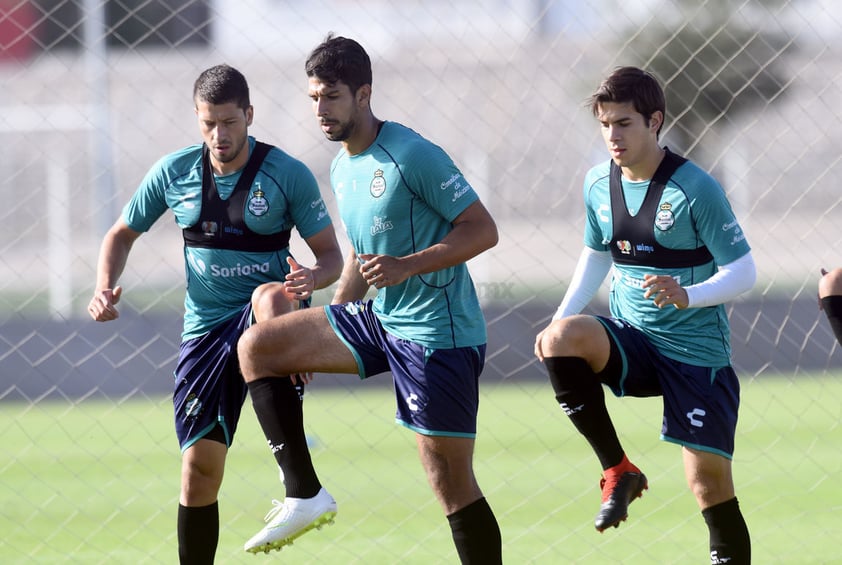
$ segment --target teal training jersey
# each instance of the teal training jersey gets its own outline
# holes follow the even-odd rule
[[[289,269],[285,258],[290,255],[288,248],[261,253],[191,247],[185,247],[186,288],[183,339],[190,339],[205,334],[218,324],[231,318],[249,301],[253,290],[262,283],[283,280]],[[263,161],[244,203],[244,220],[249,229],[258,234],[270,234],[295,227],[302,238],[309,238],[329,226],[331,222],[314,176],[304,164],[274,146]],[[144,233],[169,209],[173,212],[176,224],[182,229],[194,225],[199,217],[202,200],[202,144],[188,147],[165,156],[152,167],[123,211],[123,218],[129,227]],[[221,200],[227,200],[233,191],[242,171],[222,176],[213,175]],[[249,136],[249,151],[254,149],[255,139]]]
[[[650,299],[645,299],[642,285],[644,274],[671,275],[684,287],[704,281],[716,273],[719,265],[725,265],[747,254],[750,248],[723,190],[716,180],[689,160],[677,169],[665,186],[652,227],[657,243],[665,247],[676,249],[692,249],[706,245],[714,260],[695,267],[664,269],[635,265],[614,264],[609,301],[611,315],[626,320],[645,333],[665,356],[683,362],[705,367],[722,367],[730,364],[730,329],[724,305],[701,308],[677,309],[671,306],[658,309]],[[605,252],[612,239],[612,218],[609,185],[610,161],[592,168],[585,177],[584,194],[586,213],[585,246]],[[629,213],[635,215],[648,189],[649,181],[631,182],[623,178],[623,192]]]
[[[403,256],[422,250],[441,241],[451,229],[451,222],[479,197],[446,153],[440,148],[410,129],[395,122],[385,122],[372,145],[362,153],[353,156],[341,149],[331,165],[331,182],[342,221],[355,253]],[[439,271],[411,277],[401,284],[380,289],[374,301],[374,312],[389,334],[435,349],[475,346],[486,343],[486,327],[474,286],[465,263]]]

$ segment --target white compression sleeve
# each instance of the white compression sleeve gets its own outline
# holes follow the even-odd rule
[[[613,262],[610,252],[606,251],[598,251],[586,246],[580,255],[569,286],[560,305],[552,319],[554,321],[581,312],[588,304],[594,296],[610,270]]]
[[[756,267],[752,256],[750,252],[742,257],[726,265],[719,267],[718,272],[708,279],[700,283],[685,287],[687,293],[689,308],[698,308],[718,305],[732,300],[741,294],[749,290],[754,286],[756,279]]]

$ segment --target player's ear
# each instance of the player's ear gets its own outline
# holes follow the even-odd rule
[[[650,131],[656,134],[661,128],[663,124],[664,119],[664,115],[662,111],[658,110],[653,112],[650,118],[649,123],[649,127]]]
[[[364,107],[370,105],[371,89],[371,84],[364,84],[359,87],[356,93],[356,98],[359,105]]]
[[[247,126],[251,126],[253,121],[254,113],[253,106],[249,105],[245,112]]]

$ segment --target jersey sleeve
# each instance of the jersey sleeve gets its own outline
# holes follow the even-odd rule
[[[307,239],[332,224],[325,204],[322,198],[316,178],[305,164],[277,147],[273,147],[262,164],[258,178],[264,181],[266,186],[273,186],[278,195],[269,194],[271,211],[260,218],[261,226],[249,226],[260,233],[275,233],[281,230],[296,229],[302,238]],[[279,206],[275,199],[279,197],[283,200],[283,204]],[[282,216],[277,215],[278,211],[282,211]]]
[[[450,223],[480,198],[450,157],[442,148],[420,137],[419,140],[408,146],[404,163],[404,172],[410,190],[417,192],[424,201]]]
[[[302,238],[306,239],[315,235],[332,223],[316,179],[310,169],[300,161],[292,160],[290,164],[291,173],[290,182],[291,192],[289,196],[290,214],[297,230]]]
[[[606,178],[600,167],[593,167],[585,176],[583,192],[585,211],[584,246],[597,251],[606,251],[610,249],[606,242],[607,234],[611,228],[610,202],[607,198],[607,192],[598,186],[600,181]]]
[[[122,214],[123,219],[130,228],[138,232],[147,232],[152,226],[165,212],[168,208],[166,200],[166,189],[169,182],[167,175],[167,156],[157,162],[147,173],[129,201],[124,207]]]
[[[698,183],[692,196],[691,207],[694,221],[700,237],[702,241],[711,253],[718,265],[726,265],[746,255],[751,250],[745,235],[738,221],[723,189],[716,180],[708,175],[700,175]]]

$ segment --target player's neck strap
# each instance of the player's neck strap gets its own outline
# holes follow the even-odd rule
[[[271,234],[259,234],[252,231],[245,222],[244,216],[247,205],[250,214],[259,216],[267,212],[270,205],[259,185],[252,186],[262,163],[273,146],[257,141],[235,187],[227,201],[223,201],[219,195],[210,162],[209,148],[204,144],[202,150],[202,203],[198,221],[192,226],[182,230],[186,247],[216,248],[252,252],[268,252],[277,251],[288,247],[290,236],[290,230],[284,230]],[[248,205],[245,201],[249,197]]]
[[[673,153],[665,147],[664,157],[654,173],[638,213],[633,216],[629,213],[622,187],[622,169],[612,161],[610,165],[609,187],[612,216],[612,238],[610,248],[614,262],[619,264],[649,266],[657,268],[684,268],[707,264],[714,259],[705,245],[692,249],[675,249],[662,246],[655,237],[655,230],[667,232],[676,224],[671,202],[660,202],[666,185],[674,173],[688,160]]]

